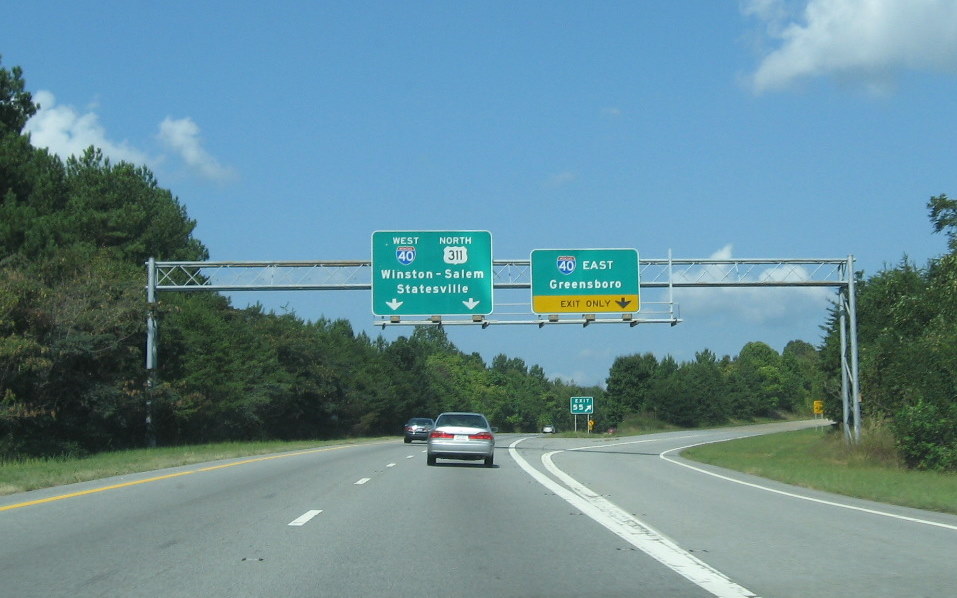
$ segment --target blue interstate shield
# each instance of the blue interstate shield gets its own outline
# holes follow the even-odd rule
[[[558,256],[556,263],[558,270],[563,274],[568,275],[574,272],[576,268],[576,256]]]
[[[416,254],[416,248],[413,246],[400,246],[396,248],[396,258],[399,263],[405,266],[409,265],[415,260]]]

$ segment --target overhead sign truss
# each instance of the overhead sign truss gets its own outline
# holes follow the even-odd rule
[[[212,291],[371,290],[372,265],[370,260],[323,260],[319,261],[152,261],[156,291]],[[806,286],[841,287],[849,283],[849,259],[643,259],[639,261],[641,288],[720,287],[747,287],[762,286],[783,287]],[[496,289],[530,289],[531,267],[529,259],[493,260],[493,281]]]
[[[675,288],[739,287],[829,287],[838,289],[840,299],[841,365],[845,431],[850,439],[859,440],[861,432],[854,266],[854,256],[838,259],[639,259],[638,276],[642,293],[640,318],[636,313],[621,313],[608,317],[597,312],[532,314],[529,291],[532,287],[531,259],[492,260],[491,282],[496,291],[527,291],[512,302],[503,302],[497,292],[493,312],[450,316],[442,314],[418,314],[418,319],[399,314],[381,316],[374,324],[383,327],[395,325],[480,325],[484,328],[494,324],[532,324],[540,327],[556,324],[628,323],[631,327],[641,323],[665,323],[676,325],[682,321],[672,294]],[[156,324],[154,310],[157,292],[211,292],[319,290],[350,290],[367,291],[373,289],[373,264],[371,260],[265,261],[158,261],[151,259],[147,263],[147,299],[149,306],[147,325],[147,368],[154,371],[156,362]],[[647,301],[645,290],[658,290],[657,301]]]
[[[374,313],[379,317],[373,324],[383,327],[397,325],[483,325],[518,324],[535,325],[627,323],[632,326],[642,323],[660,323],[677,324],[683,321],[672,294],[673,289],[696,287],[843,287],[848,285],[851,258],[841,259],[642,259],[637,262],[641,290],[661,290],[653,299],[642,298],[641,315],[632,313],[604,314],[597,310],[580,309],[573,312],[534,313],[528,294],[498,294],[493,312],[483,310],[470,315],[449,315],[440,313],[405,313],[389,314],[383,309]],[[320,261],[150,261],[153,291],[198,292],[333,290],[373,290],[373,264],[371,260],[324,260]],[[531,259],[492,260],[491,282],[496,291],[526,291],[532,288]]]
[[[641,315],[629,313],[608,317],[597,310],[582,309],[567,313],[533,313],[528,294],[498,294],[492,314],[483,310],[471,315],[448,316],[440,313],[402,314],[375,313],[381,318],[373,322],[378,326],[440,324],[445,325],[471,325],[526,324],[530,325],[624,323],[634,326],[640,323],[667,323],[674,325],[682,321],[671,292],[675,288],[706,287],[822,287],[842,288],[848,286],[851,258],[837,259],[642,259],[637,262],[641,290],[661,290],[653,299],[642,298]],[[199,292],[334,290],[370,291],[373,287],[373,265],[371,260],[319,260],[307,261],[150,261],[152,291]],[[529,291],[532,287],[531,259],[492,260],[491,280],[495,291]]]

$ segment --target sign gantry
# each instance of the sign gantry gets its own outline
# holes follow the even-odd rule
[[[157,291],[198,292],[324,290],[371,290],[372,264],[368,259],[355,260],[251,261],[148,261],[147,265],[155,276],[153,286]],[[641,258],[639,263],[640,289],[696,287],[798,287],[802,286],[847,287],[851,274],[849,258],[825,259],[699,259]],[[492,276],[495,289],[529,289],[531,282],[530,259],[493,259]]]
[[[492,323],[511,324],[549,324],[623,322],[633,325],[648,322],[676,324],[681,321],[674,309],[672,291],[677,288],[830,287],[839,290],[839,318],[841,334],[841,367],[845,433],[850,440],[859,440],[861,434],[854,263],[854,257],[835,259],[641,259],[636,276],[643,290],[658,289],[667,294],[663,301],[664,311],[658,316],[648,314],[649,301],[642,299],[642,319],[628,313],[603,320],[594,313],[582,313],[580,319],[564,318],[558,312],[527,319],[530,304],[519,302],[517,312],[498,316],[500,304],[493,306],[490,287],[508,292],[532,288],[531,260],[491,260],[491,240],[489,235],[488,250],[470,251],[465,256],[452,252],[426,258],[426,264],[448,264],[450,272],[460,272],[459,281],[469,280],[468,288],[454,287],[462,293],[451,293],[466,311],[434,305],[406,307],[412,315],[430,315],[427,320],[407,320],[398,312],[412,292],[399,299],[398,287],[382,286],[383,293],[373,305],[373,314],[386,314],[375,325],[437,325],[479,323],[483,328]],[[147,263],[147,369],[155,373],[157,358],[157,324],[155,311],[158,292],[202,292],[320,290],[370,290],[375,285],[407,279],[374,273],[379,260],[269,261],[157,261],[151,258]],[[382,264],[410,258],[400,247],[418,247],[387,236],[378,251],[383,253]],[[433,278],[429,286],[457,279],[430,266]],[[435,313],[447,310],[469,316],[468,320],[448,321]],[[494,322],[481,312],[492,308],[498,320]],[[473,268],[471,260],[481,252],[481,265]],[[446,247],[470,247],[466,244],[449,242]],[[482,280],[482,295],[472,284]],[[384,268],[400,271],[400,267],[389,265]],[[403,303],[392,310],[399,300]]]

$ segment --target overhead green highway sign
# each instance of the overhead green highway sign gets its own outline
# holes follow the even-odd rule
[[[635,249],[550,249],[531,251],[531,279],[532,311],[539,314],[580,313],[636,312],[640,309],[639,286],[638,253]]]
[[[493,279],[491,233],[487,231],[375,231],[372,236],[372,312],[378,316],[407,315],[489,315],[493,310]]]

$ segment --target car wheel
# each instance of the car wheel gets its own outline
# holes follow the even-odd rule
[[[436,464],[436,457],[432,455],[428,455],[427,458],[427,465],[432,466]]]
[[[485,458],[484,463],[485,467],[492,467],[494,462],[494,458],[495,457],[491,456]]]
[[[407,437],[404,440],[405,443],[411,443],[411,439]]]

